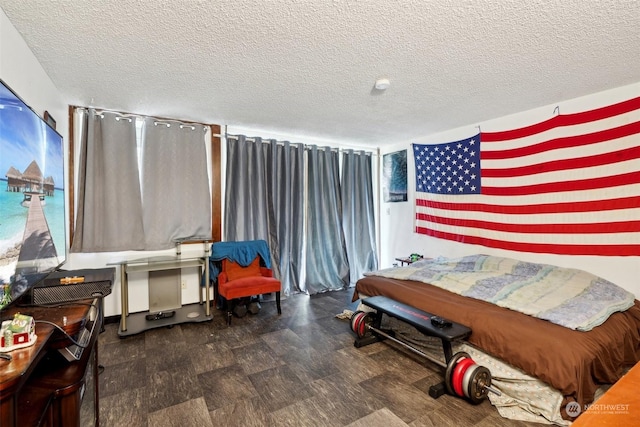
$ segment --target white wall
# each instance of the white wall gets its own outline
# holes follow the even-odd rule
[[[68,108],[57,89],[42,67],[2,9],[0,9],[0,77],[33,109],[43,118],[45,109],[56,119],[58,132],[67,140],[68,118]]]
[[[415,167],[411,143],[443,143],[464,139],[477,133],[479,125],[483,131],[498,131],[512,129],[536,123],[548,119],[553,116],[554,109],[559,106],[561,112],[565,114],[592,109],[640,96],[640,83],[631,85],[563,102],[481,123],[474,124],[437,134],[426,136],[385,148],[381,155],[407,148],[408,178],[408,202],[397,203],[381,203],[380,239],[381,243],[381,268],[389,267],[395,262],[393,258],[418,253],[428,257],[440,256],[455,257],[479,253],[504,256],[538,262],[583,269],[613,282],[633,293],[640,299],[640,257],[565,256],[545,254],[522,253],[488,248],[476,245],[467,245],[414,233]]]

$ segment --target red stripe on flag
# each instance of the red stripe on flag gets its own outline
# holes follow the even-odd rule
[[[464,227],[496,231],[518,233],[545,234],[601,234],[634,232],[640,232],[640,220],[631,221],[581,223],[539,224],[513,224],[488,221],[448,218],[426,214],[418,213],[416,217],[420,220],[428,221],[432,223],[441,224],[459,227]]]
[[[636,244],[604,245],[573,245],[553,244],[531,243],[513,242],[474,236],[465,236],[432,230],[424,227],[416,227],[416,232],[434,237],[458,242],[466,244],[474,244],[501,249],[521,252],[540,253],[556,253],[570,255],[624,256],[635,256],[640,255],[640,245]]]
[[[556,171],[584,168],[611,164],[640,158],[640,146],[637,146],[613,152],[590,156],[570,159],[566,159],[525,166],[506,169],[496,169],[482,168],[482,178],[511,177],[523,176]]]
[[[571,191],[590,190],[600,189],[632,184],[636,184],[640,182],[640,170],[628,173],[603,177],[569,181],[546,183],[522,186],[514,187],[494,187],[482,186],[481,193],[484,195],[499,196],[509,196],[530,195]]]
[[[576,125],[604,119],[636,110],[640,108],[640,97],[632,99],[608,106],[588,111],[556,116],[548,120],[532,125],[512,130],[497,132],[482,132],[482,142],[491,142],[515,139],[529,136],[549,130],[556,127]]]
[[[525,205],[501,205],[481,203],[455,203],[435,201],[420,199],[416,199],[417,206],[429,207],[435,209],[455,211],[471,211],[491,213],[512,214],[529,214],[568,213],[603,211],[626,209],[640,208],[640,196],[626,197],[602,200],[576,202],[556,203],[531,204]]]
[[[588,134],[565,137],[553,139],[536,144],[520,148],[495,151],[481,151],[481,160],[493,160],[508,159],[537,154],[553,150],[565,148],[579,147],[620,138],[635,134],[640,132],[640,121],[626,125]],[[481,132],[481,143],[485,143],[485,137],[486,133]]]

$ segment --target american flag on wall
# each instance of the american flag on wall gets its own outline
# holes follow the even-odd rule
[[[499,132],[482,132],[470,138],[455,142],[427,145],[413,144],[416,175],[416,232],[443,239],[495,248],[525,252],[573,255],[622,256],[640,256],[640,97],[594,110],[557,116],[543,122],[518,129]]]

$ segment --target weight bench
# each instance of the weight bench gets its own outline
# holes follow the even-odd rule
[[[362,300],[363,304],[375,310],[375,312],[356,311],[351,318],[351,328],[356,334],[355,347],[359,348],[372,343],[388,339],[437,364],[445,369],[444,381],[429,388],[429,395],[435,399],[443,395],[446,391],[455,396],[465,397],[474,403],[480,403],[486,396],[487,390],[500,395],[499,391],[491,387],[491,375],[488,369],[475,363],[467,353],[461,352],[453,354],[451,343],[455,341],[466,339],[471,333],[471,328],[426,312],[383,296],[374,296]],[[383,314],[397,319],[414,327],[423,334],[441,339],[446,363],[440,361],[396,337],[392,330],[381,330],[381,324]]]

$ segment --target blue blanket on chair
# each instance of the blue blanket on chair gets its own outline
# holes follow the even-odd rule
[[[265,267],[271,268],[271,261],[269,248],[265,240],[253,240],[251,241],[242,241],[216,242],[212,244],[210,259],[210,277],[212,281],[216,281],[219,271],[219,263],[215,262],[225,259],[229,259],[243,266],[248,266],[259,255],[262,259]]]

